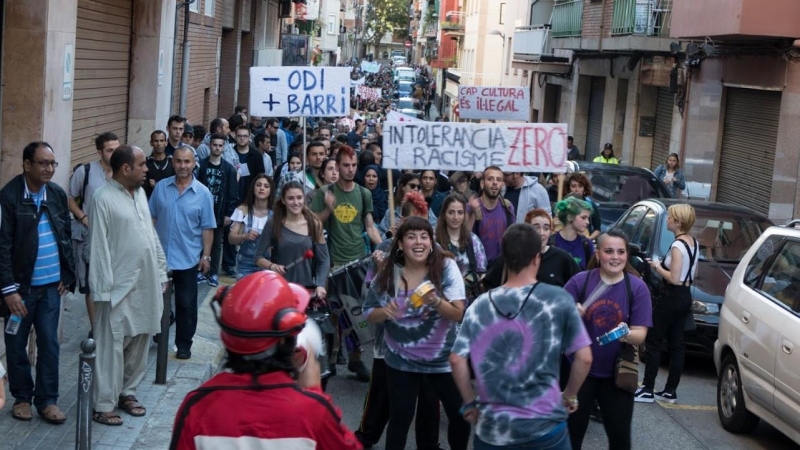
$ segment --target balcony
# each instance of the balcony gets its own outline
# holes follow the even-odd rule
[[[570,59],[567,57],[553,56],[553,51],[550,46],[550,36],[551,32],[548,26],[535,26],[517,27],[514,33],[513,42],[513,56],[512,67],[535,72],[552,73],[568,73],[570,67],[569,63]]]
[[[797,38],[800,34],[800,2],[796,0],[771,0],[767,2],[763,0],[673,0],[674,25],[670,31],[672,37],[684,39],[712,37],[712,39],[753,38],[759,39],[768,38]]]
[[[583,0],[567,0],[555,4],[553,8],[552,23],[552,37],[556,38],[567,37],[581,37],[581,32],[583,9]]]
[[[665,37],[669,37],[670,31],[672,0],[615,0],[614,5],[611,36],[631,35]]]
[[[452,18],[449,20],[441,22],[441,27],[442,31],[449,32],[454,32],[458,33],[459,32],[463,34],[464,30],[464,25],[456,18]]]

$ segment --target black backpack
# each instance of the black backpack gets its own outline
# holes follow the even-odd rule
[[[85,163],[83,164],[77,164],[73,169],[73,175],[81,165],[84,167],[84,178],[80,197],[76,198],[75,201],[79,208],[83,209],[83,204],[85,199],[87,186],[88,186],[90,169],[91,166],[90,163]]]

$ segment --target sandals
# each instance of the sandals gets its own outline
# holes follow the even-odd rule
[[[27,402],[20,402],[13,405],[12,410],[12,418],[22,421],[31,421],[33,417],[31,409],[31,404]]]
[[[133,395],[129,395],[127,396],[120,396],[119,398],[118,407],[123,410],[128,414],[134,417],[140,417],[146,415],[146,408],[138,402],[137,398]]]
[[[63,412],[59,409],[57,405],[51,404],[46,407],[42,410],[39,410],[38,413],[46,422],[56,425],[63,424],[67,419]]]
[[[123,423],[122,419],[120,415],[114,412],[101,412],[93,411],[92,420],[98,423],[109,426],[121,426]]]

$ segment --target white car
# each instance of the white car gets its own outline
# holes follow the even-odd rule
[[[800,220],[794,220],[786,226],[769,227],[745,254],[734,273],[727,289],[720,315],[719,333],[714,349],[714,359],[718,374],[717,400],[718,414],[724,429],[737,433],[751,432],[760,420],[764,420],[800,445]]]

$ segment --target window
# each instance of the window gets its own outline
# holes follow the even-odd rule
[[[189,4],[189,9],[190,11],[198,13],[199,11],[199,6],[200,0],[194,0],[193,2]]]
[[[656,213],[652,209],[648,209],[644,217],[641,221],[641,224],[636,231],[631,241],[634,244],[639,245],[643,252],[647,252],[652,237],[654,233],[657,217]]]
[[[766,239],[756,253],[748,263],[746,271],[744,275],[744,284],[754,288],[758,285],[759,280],[764,271],[764,267],[779,247],[782,239],[782,236],[774,235]]]
[[[621,230],[626,236],[630,240],[639,223],[641,219],[645,214],[648,209],[646,206],[636,206],[621,223]]]
[[[204,3],[204,13],[205,15],[210,17],[214,17],[215,13],[215,0],[205,0]]]
[[[501,3],[500,5],[499,24],[502,25],[504,24],[504,15],[506,3]]]
[[[800,242],[794,241],[787,241],[780,252],[773,260],[763,279],[761,289],[765,293],[790,309],[796,312],[800,312],[800,261]]]

